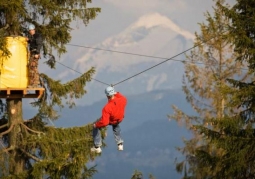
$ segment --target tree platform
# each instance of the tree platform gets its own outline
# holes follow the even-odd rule
[[[45,90],[44,88],[39,87],[37,88],[0,88],[0,98],[12,99],[23,98],[40,98],[43,94]]]

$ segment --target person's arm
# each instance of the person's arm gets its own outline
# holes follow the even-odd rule
[[[100,120],[96,122],[94,127],[99,128],[107,126],[109,124],[110,114],[108,110],[107,111],[107,107],[103,107],[105,108],[102,110],[102,116]]]
[[[38,54],[40,54],[40,51],[43,45],[43,39],[41,35],[42,34],[38,34],[36,40],[37,47],[36,52]]]

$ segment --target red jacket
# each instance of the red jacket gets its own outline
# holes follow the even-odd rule
[[[126,104],[127,104],[127,98],[120,93],[118,91],[114,96],[114,98],[110,100],[108,100],[108,102],[104,107],[102,110],[102,116],[100,120],[95,123],[96,127],[99,128],[104,127],[108,125],[116,124],[122,121],[124,117]]]

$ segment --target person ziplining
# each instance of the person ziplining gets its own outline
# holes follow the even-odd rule
[[[108,101],[107,103],[102,110],[102,115],[93,125],[93,132],[92,130],[93,136],[94,145],[91,149],[91,152],[101,153],[102,151],[101,147],[102,143],[101,133],[101,129],[109,125],[111,125],[116,143],[117,143],[118,148],[119,152],[124,150],[123,146],[123,142],[124,142],[121,136],[121,132],[120,123],[123,121],[125,113],[125,109],[127,104],[127,98],[119,92],[115,92],[113,86],[109,86],[105,89],[105,93],[107,97]]]
[[[67,45],[93,49],[96,50],[111,51],[109,52],[121,53],[131,55],[143,56],[145,57],[165,59],[165,60],[150,67],[119,82],[107,87],[105,90],[106,95],[108,99],[108,103],[105,106],[102,111],[102,117],[97,120],[97,121],[93,123],[93,131],[92,133],[94,146],[91,148],[91,152],[101,153],[102,151],[101,147],[102,143],[101,133],[101,129],[109,125],[112,125],[112,129],[114,134],[115,140],[118,146],[118,150],[122,151],[123,149],[123,140],[121,137],[121,132],[119,124],[120,124],[124,117],[125,109],[127,102],[127,101],[126,97],[119,93],[115,93],[113,86],[115,86],[139,75],[168,61],[173,60],[177,61],[186,62],[185,60],[175,60],[174,58],[189,51],[194,48],[216,37],[212,37],[207,40],[197,44],[190,48],[169,58],[158,57],[139,54],[123,52],[97,48],[82,46],[81,45],[67,44]],[[103,82],[96,79],[92,79],[100,83],[109,85],[108,84]],[[62,65],[64,64],[59,63]],[[190,62],[193,63],[195,62]]]

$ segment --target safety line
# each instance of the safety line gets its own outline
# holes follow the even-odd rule
[[[104,49],[91,47],[79,45],[71,44],[66,44],[66,45],[79,47],[91,49],[97,50],[110,51],[108,52],[120,53],[124,54],[140,56],[145,57],[156,58],[163,59],[167,59],[149,68],[142,71],[119,82],[113,85],[114,86],[115,86],[130,79],[143,73],[149,70],[166,62],[170,60],[174,60],[173,58],[178,56],[192,49],[197,47],[198,46],[210,41],[211,40],[217,37],[218,36],[214,36],[208,39],[203,41],[204,42],[199,43],[188,49],[170,58],[159,57],[147,55],[145,55],[133,53],[119,51],[111,50]],[[228,31],[229,30],[225,30],[222,34]],[[247,70],[249,69],[245,69],[243,70]],[[202,64],[204,64],[203,62]]]
[[[114,86],[115,86],[130,79],[143,73],[149,70],[166,62],[170,60],[174,61],[178,61],[190,63],[199,64],[205,64],[202,62],[192,62],[185,60],[180,60],[172,59],[186,52],[191,50],[192,49],[196,48],[196,47],[205,43],[215,38],[217,36],[213,36],[207,40],[197,44],[190,48],[170,58],[160,57],[156,56],[146,55],[134,53],[120,51],[104,49],[100,48],[91,47],[79,45],[71,44],[66,44],[66,45],[78,47],[86,48],[90,49],[106,51],[111,52],[124,54],[131,55],[139,56],[144,57],[154,58],[161,59],[165,59],[165,60],[151,67],[140,72],[125,79],[117,83],[111,85]],[[104,84],[109,85],[109,84],[103,82],[95,79],[92,79]],[[67,66],[66,67],[75,71],[75,70]],[[247,70],[249,69],[241,68],[239,69]],[[64,66],[66,65],[61,64]],[[224,31],[227,32],[227,31],[228,30]],[[80,73],[79,71],[78,73]]]
[[[164,63],[172,59],[173,58],[174,58],[192,49],[196,47],[197,46],[193,46],[193,47],[186,50],[176,55],[161,62],[155,65],[140,72],[134,75],[127,78],[126,79],[119,82],[113,85],[114,86],[115,86],[130,79],[143,73],[151,69]]]
[[[195,48],[200,45],[204,44],[204,43],[209,41],[215,38],[215,36],[212,37],[207,40],[197,44],[198,45],[195,45],[192,47],[184,51],[183,51],[180,53],[171,57],[172,58],[169,58],[153,66],[138,73],[123,80],[113,85],[115,86],[128,80],[145,72],[162,64],[170,60],[171,60],[176,57],[188,51],[190,51],[190,50]]]
[[[112,50],[99,48],[91,47],[81,45],[69,44],[65,44],[71,46],[72,46],[85,48],[97,50],[106,51],[110,52],[123,54],[130,55],[138,56],[143,57],[153,58],[160,59],[164,59],[169,60],[171,59],[173,61],[177,61],[189,63],[198,64],[204,64],[206,63],[200,62],[191,62],[186,60],[182,60],[172,59],[175,57],[171,57],[170,59],[167,57],[161,57],[149,55],[140,54],[127,52]],[[238,68],[244,70],[249,70],[246,68]],[[191,48],[191,49],[196,47],[197,46]],[[200,44],[206,43],[204,42]],[[211,39],[207,40],[210,41]],[[213,39],[214,37],[211,38]],[[224,65],[223,66],[224,68]]]
[[[198,47],[198,46],[210,41],[211,40],[215,38],[217,36],[214,36],[212,37],[205,41],[205,39],[203,42],[199,43],[188,49],[178,54],[173,56],[173,57],[167,59],[153,66],[138,73],[123,80],[113,85],[114,86],[115,86],[130,79],[143,73],[149,70],[162,64],[170,60],[171,60],[176,57],[188,51],[190,51],[190,50],[195,48]],[[226,30],[225,32],[227,32]],[[204,64],[203,62],[202,64]]]
[[[90,47],[86,46],[71,44],[65,44],[71,46],[72,46],[85,48],[97,50],[112,52],[117,53],[131,55],[139,56],[144,57],[154,58],[163,59],[167,59],[169,58],[161,57],[153,56],[140,54],[127,52],[112,50],[105,49],[99,48]]]
[[[78,71],[73,69],[73,68],[67,66],[60,62],[56,61],[58,63],[62,65],[62,66],[66,66],[65,67],[70,69],[80,74],[82,74],[82,73]],[[110,86],[110,84],[103,82],[94,78],[90,78],[92,79],[93,79],[93,80],[106,85]]]

